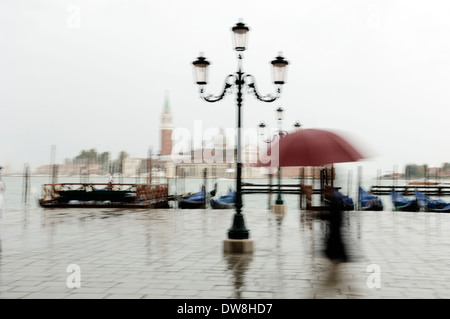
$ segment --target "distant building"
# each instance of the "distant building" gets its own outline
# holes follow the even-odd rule
[[[80,175],[103,175],[108,174],[102,169],[100,164],[56,164],[55,166],[57,175],[67,176]],[[40,175],[53,175],[53,165],[42,165],[35,170],[35,174]]]
[[[123,175],[127,177],[142,176],[148,176],[148,172],[149,172],[151,167],[153,176],[157,175],[164,170],[164,166],[167,162],[161,160],[152,158],[153,159],[145,158],[131,158],[129,157],[123,160]]]
[[[132,176],[139,175],[143,169],[144,168],[145,170],[145,160],[144,160],[140,158],[132,158],[128,157],[123,160],[122,167],[122,172],[124,176]]]
[[[0,176],[5,176],[9,174],[11,174],[11,168],[9,164],[7,164],[3,166],[1,164],[0,167]]]
[[[161,152],[160,150],[161,159],[169,161],[172,151],[172,143],[173,121],[173,117],[170,110],[168,93],[166,93],[164,104],[163,112],[161,117],[160,134]]]
[[[170,109],[168,93],[166,92],[160,126],[160,144],[159,165],[163,168],[166,178],[188,177],[203,178],[206,169],[207,177],[214,177],[235,178],[236,174],[236,166],[237,150],[233,143],[228,143],[223,129],[219,129],[218,133],[213,137],[214,141],[203,141],[200,147],[194,148],[191,143],[190,151],[180,154],[172,154],[172,133],[174,128],[173,121],[173,116]],[[257,178],[266,177],[270,174],[276,174],[278,170],[259,167],[255,165],[259,158],[259,150],[257,146],[253,145],[242,146],[242,178]],[[297,178],[303,172],[307,175],[317,176],[319,171],[312,168],[290,167],[282,167],[281,171],[283,178]],[[139,163],[138,159],[130,159],[124,172],[130,174],[138,170]]]
[[[166,163],[166,176],[170,178],[181,177],[186,177],[203,178],[206,170],[206,177],[215,177],[234,178],[235,174],[234,170],[235,148],[227,146],[226,139],[224,135],[223,130],[219,130],[218,134],[214,138],[215,143],[213,147],[209,147],[193,148],[187,153],[180,154],[179,156],[172,157],[170,161]]]
[[[449,168],[437,167],[430,167],[428,168],[427,169],[427,174],[429,178],[446,178],[450,177],[450,170]]]
[[[235,146],[229,146],[223,129],[219,129],[218,133],[213,138],[214,143],[203,141],[201,147],[195,148],[191,145],[189,152],[172,156],[172,145],[173,117],[170,109],[168,95],[166,94],[163,107],[163,112],[161,118],[160,130],[161,144],[160,160],[164,163],[166,177],[170,178],[183,177],[203,178],[206,169],[207,177],[214,177],[235,178],[236,174],[236,165],[237,151]],[[258,167],[254,164],[259,160],[259,150],[257,146],[253,145],[248,145],[242,148],[242,178],[256,178],[267,177],[268,174],[276,172],[276,170]],[[282,177],[298,177],[301,172],[301,168],[297,167],[284,167],[282,170]]]

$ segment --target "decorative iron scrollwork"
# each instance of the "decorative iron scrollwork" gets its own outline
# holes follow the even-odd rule
[[[281,93],[281,85],[277,85],[277,89],[275,94],[269,93],[271,94],[261,95],[256,88],[256,82],[254,76],[249,74],[245,74],[239,71],[235,74],[231,74],[227,76],[225,80],[225,84],[221,94],[217,95],[211,94],[206,94],[204,91],[204,85],[200,86],[200,97],[208,102],[216,102],[222,100],[226,94],[231,92],[231,88],[235,85],[238,86],[240,92],[242,87],[246,87],[248,93],[252,94],[259,100],[265,102],[274,102],[280,97]]]
[[[258,100],[265,102],[272,102],[276,100],[280,97],[281,90],[281,86],[278,86],[277,90],[276,95],[272,94],[263,95],[259,94],[256,88],[256,81],[253,75],[247,74],[244,78],[244,82],[246,82],[246,84],[249,90],[249,93],[253,93]],[[249,79],[249,81],[246,80]]]
[[[215,102],[219,101],[223,99],[225,95],[231,91],[231,87],[235,84],[236,84],[236,76],[232,74],[231,74],[226,77],[225,82],[224,88],[221,94],[220,95],[206,94],[204,92],[204,88],[202,85],[200,88],[200,97],[203,99],[208,102]],[[234,83],[230,83],[230,79],[234,80]]]

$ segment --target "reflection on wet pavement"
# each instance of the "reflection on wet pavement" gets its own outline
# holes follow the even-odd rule
[[[34,208],[10,211],[0,223],[0,298],[219,298],[236,298],[286,299],[299,298],[450,298],[450,273],[447,269],[450,262],[450,214],[394,212],[343,212],[341,222],[342,239],[349,257],[347,262],[329,259],[324,253],[330,228],[329,220],[323,212],[289,210],[283,216],[264,210],[244,210],[245,219],[255,246],[252,254],[224,254],[222,246],[234,214],[233,210],[188,210],[52,209],[46,210]],[[70,264],[78,264],[81,274],[81,288],[69,288],[66,283],[70,275],[66,270]]]

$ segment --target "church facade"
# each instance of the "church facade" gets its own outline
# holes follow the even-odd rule
[[[164,171],[167,178],[202,178],[206,175],[207,178],[235,178],[236,156],[236,148],[233,143],[227,143],[227,139],[224,133],[223,129],[218,128],[216,136],[213,137],[213,141],[202,141],[201,147],[194,148],[191,140],[190,150],[181,154],[173,154],[173,117],[170,106],[168,93],[166,93],[161,116],[160,131],[160,162],[164,163]],[[242,148],[242,159],[243,163],[242,178],[262,178],[276,171],[254,166],[255,158],[258,158],[258,147],[250,144]],[[284,177],[298,177],[300,172],[299,168],[287,168],[282,168],[282,173]]]

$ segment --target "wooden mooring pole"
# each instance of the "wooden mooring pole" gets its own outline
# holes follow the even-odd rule
[[[271,207],[272,190],[272,174],[270,174],[272,173],[268,174],[269,178],[269,183],[268,200],[268,208],[270,211]]]
[[[362,166],[358,166],[357,173],[358,186],[357,193],[357,203],[356,208],[357,210],[361,210],[361,207],[360,202],[361,204],[360,192],[359,190],[361,186],[362,170]]]
[[[29,188],[29,165],[27,164],[24,165],[23,182],[23,203],[26,204],[27,204],[28,200]]]
[[[304,182],[304,167],[302,167],[301,171],[299,173],[299,209],[302,209],[303,207],[303,197],[302,193]]]
[[[206,203],[207,193],[206,195],[207,187],[207,168],[204,168],[203,175],[204,182],[203,183],[202,190],[204,195],[203,200],[203,209],[207,208],[206,207]]]
[[[51,165],[50,164],[51,172],[49,175],[51,175],[52,179],[51,178],[51,183],[54,184],[57,182],[56,177],[56,168],[55,159],[56,147],[57,146],[53,145],[51,147],[51,157],[50,161]]]

